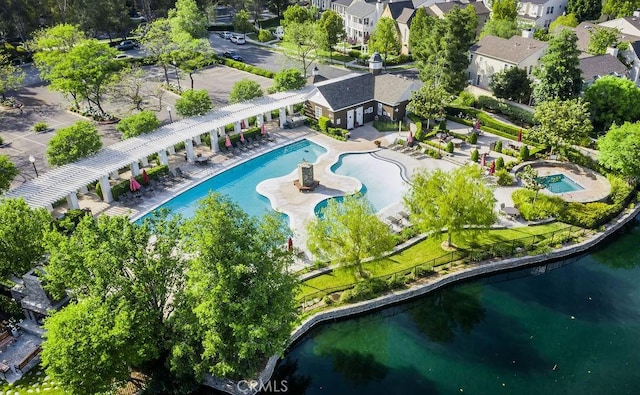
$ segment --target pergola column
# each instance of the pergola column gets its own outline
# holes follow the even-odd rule
[[[141,161],[143,167],[148,167],[149,165],[148,156],[147,158],[146,156],[142,158]]]
[[[167,153],[167,151],[163,149],[164,150],[159,151],[158,154],[161,166],[162,165],[168,165],[169,163]]]
[[[51,204],[47,204],[46,203],[45,208],[49,213],[53,213],[54,211],[53,205]]]
[[[261,127],[263,124],[264,123],[263,114],[258,114],[256,117],[257,123],[257,127]]]
[[[109,182],[109,178],[106,176],[102,176],[99,181],[102,193],[103,199],[103,201],[109,203],[113,201],[113,197],[111,189],[111,186]]]
[[[109,175],[111,178],[111,179],[115,180],[119,179],[119,172],[116,170],[112,171]]]
[[[193,140],[191,139],[186,139],[185,141],[185,145],[187,157],[187,161],[191,163],[195,162],[195,153],[194,149]]]
[[[288,113],[291,115],[293,115],[294,111],[293,109],[293,105],[288,105],[287,108]]]
[[[264,114],[266,118],[266,121],[269,122],[272,120],[272,116],[271,111],[269,111]]]
[[[135,161],[137,162],[133,162],[130,166],[132,175],[135,176],[141,175],[140,174],[140,169],[139,162]]]
[[[238,121],[234,123],[234,131],[235,133],[239,133],[241,130],[241,123]]]
[[[87,194],[88,192],[88,190],[87,186],[84,186],[79,188],[79,193],[83,194]]]
[[[283,129],[285,125],[286,119],[286,110],[284,107],[279,109],[279,114],[280,128]]]
[[[193,137],[193,141],[195,144],[197,146],[202,144],[201,137],[201,135],[197,135]]]
[[[218,136],[218,129],[214,130],[209,131],[212,152],[214,152],[215,153],[219,151]]]
[[[78,209],[80,208],[77,196],[75,191],[73,192],[72,192],[67,195],[67,199],[68,207],[71,209]]]
[[[167,150],[170,155],[175,155],[176,151],[175,150],[175,146],[172,145],[168,147]]]

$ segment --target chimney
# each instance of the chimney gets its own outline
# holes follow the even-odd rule
[[[633,13],[633,17],[638,18],[640,18],[640,10],[635,10]]]
[[[381,55],[377,52],[375,52],[371,57],[369,61],[369,67],[370,71],[373,75],[377,75],[381,74],[382,68],[382,60]]]
[[[535,29],[530,28],[522,30],[522,37],[527,38],[533,38],[534,34],[534,30]]]
[[[606,53],[611,55],[615,57],[617,57],[619,52],[618,48],[613,47],[609,47],[606,49]]]

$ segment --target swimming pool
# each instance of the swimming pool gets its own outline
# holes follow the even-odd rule
[[[401,201],[403,195],[407,189],[408,185],[401,177],[401,171],[397,164],[385,160],[381,160],[369,153],[350,153],[341,155],[336,163],[331,166],[331,171],[337,174],[353,177],[359,180],[363,185],[360,192],[372,205],[376,212],[381,210],[390,205]],[[321,209],[327,206],[329,198],[317,204],[314,210],[317,216]],[[333,199],[342,200],[342,196]]]
[[[256,185],[266,179],[280,177],[288,174],[295,170],[298,164],[304,160],[314,164],[318,157],[326,152],[326,148],[305,139],[276,149],[238,165],[214,176],[182,193],[157,208],[169,208],[173,214],[178,213],[185,218],[192,217],[200,202],[209,192],[213,191],[227,195],[246,212],[253,216],[260,216],[272,210],[270,200],[256,192]],[[152,213],[148,213],[139,220],[143,220]]]
[[[568,177],[563,174],[555,174],[542,177],[538,177],[537,181],[545,186],[546,189],[553,193],[557,194],[570,192],[574,191],[583,190],[584,188]]]

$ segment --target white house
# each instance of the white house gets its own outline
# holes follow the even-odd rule
[[[385,2],[380,1],[369,3],[363,0],[353,0],[351,4],[345,9],[343,17],[347,38],[356,42],[365,43],[368,39],[383,11]]]
[[[551,23],[559,16],[565,12],[568,0],[521,0],[519,9],[518,10],[519,19],[523,22],[537,27],[548,28]],[[490,8],[491,0],[483,0],[485,5]]]
[[[318,10],[323,11],[331,8],[331,5],[332,1],[330,0],[311,0],[311,6],[316,7]]]
[[[485,89],[489,89],[489,84],[493,75],[497,72],[513,67],[518,67],[526,70],[529,75],[532,73],[534,67],[538,65],[539,60],[543,55],[547,47],[547,43],[529,37],[515,36],[508,39],[487,35],[470,48],[470,58],[471,62],[468,68],[468,77],[471,84]]]

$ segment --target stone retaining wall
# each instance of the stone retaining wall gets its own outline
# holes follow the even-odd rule
[[[294,343],[315,326],[326,322],[372,311],[415,298],[447,285],[497,272],[529,266],[560,259],[587,252],[618,231],[640,214],[640,204],[638,206],[621,214],[607,225],[604,231],[597,234],[585,241],[555,250],[546,254],[505,259],[498,261],[475,265],[444,276],[430,283],[413,287],[381,296],[377,298],[317,313],[307,319],[291,333],[290,344]],[[240,391],[237,383],[230,380],[219,380],[208,376],[204,384],[231,394],[254,394],[258,391]],[[279,356],[273,356],[269,360],[265,368],[256,380],[265,383],[270,379]]]

